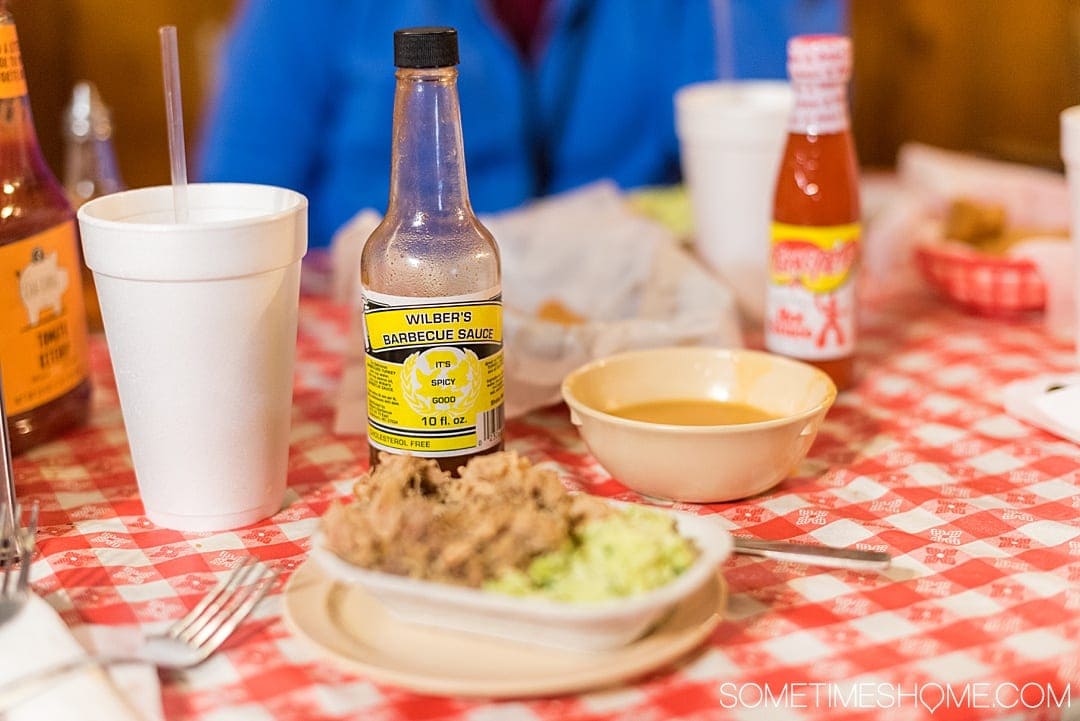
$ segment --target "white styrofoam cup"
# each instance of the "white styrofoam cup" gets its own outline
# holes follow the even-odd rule
[[[770,224],[777,172],[787,134],[787,127],[793,103],[793,93],[787,81],[714,81],[684,86],[675,95],[675,116],[684,178],[688,188],[695,224],[698,253],[731,287],[745,316],[759,322],[764,314]]]
[[[190,184],[187,189],[189,212],[187,222],[174,223],[172,187],[160,186],[122,192],[89,201],[78,212],[84,256],[94,275],[136,477],[147,517],[156,524],[177,530],[208,531],[242,527],[272,515],[282,505],[286,484],[301,259],[307,250],[307,201],[304,195],[278,187],[238,184]]]

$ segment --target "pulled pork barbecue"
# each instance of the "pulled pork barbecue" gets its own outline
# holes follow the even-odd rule
[[[581,524],[613,513],[606,503],[590,496],[568,494],[554,471],[536,467],[512,451],[474,457],[455,479],[439,469],[436,462],[408,456],[380,454],[380,465],[354,485],[354,502],[333,506],[322,520],[328,547],[342,558],[362,567],[415,578],[477,587],[511,569],[524,571],[535,558],[570,544]]]

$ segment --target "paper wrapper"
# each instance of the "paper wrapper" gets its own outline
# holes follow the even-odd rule
[[[512,417],[560,401],[559,387],[566,374],[585,362],[625,350],[673,345],[708,345],[732,348],[743,345],[731,291],[684,251],[666,228],[635,213],[613,184],[599,183],[533,204],[525,208],[481,219],[496,237],[501,252],[503,276],[506,411]],[[332,247],[335,298],[359,308],[359,260],[364,242],[379,220],[378,214],[365,210],[337,234]],[[350,332],[335,429],[338,433],[365,433],[366,419],[363,340],[357,319]],[[562,322],[542,318],[545,309],[557,309]]]

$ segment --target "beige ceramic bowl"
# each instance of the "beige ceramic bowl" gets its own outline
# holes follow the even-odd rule
[[[617,480],[640,493],[656,497],[689,502],[717,502],[746,497],[764,491],[784,479],[806,455],[826,413],[836,397],[836,387],[825,373],[807,364],[763,352],[689,347],[674,347],[623,353],[587,364],[566,377],[561,392],[571,411],[571,417],[594,456]],[[629,420],[612,415],[611,411],[641,402],[690,399],[709,399],[750,404],[778,418],[761,422],[712,426],[672,425]]]

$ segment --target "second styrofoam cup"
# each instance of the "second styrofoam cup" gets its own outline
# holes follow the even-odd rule
[[[192,184],[187,187],[189,214],[186,222],[174,222],[172,187],[160,186],[123,192],[93,200],[80,208],[78,215],[85,258],[94,275],[136,477],[147,517],[159,526],[188,531],[213,531],[248,525],[274,514],[282,505],[286,484],[301,259],[307,250],[307,199],[299,193],[277,187],[239,184]]]
[[[787,125],[793,103],[793,93],[788,83],[780,81],[711,82],[688,85],[675,94],[676,126],[683,172],[690,196],[696,231],[696,242],[699,256],[730,285],[744,314],[754,321],[762,320],[764,312],[769,231],[776,177],[786,136]]]

